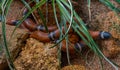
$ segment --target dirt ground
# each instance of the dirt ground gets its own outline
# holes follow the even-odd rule
[[[120,30],[119,25],[120,27],[120,21],[114,13],[105,6],[96,0],[92,0],[91,5],[91,16],[92,20],[90,22],[89,17],[89,15],[87,6],[87,2],[86,1],[88,0],[78,0],[78,6],[75,6],[75,8],[78,13],[82,18],[87,25],[88,23],[89,28],[92,30],[96,30],[103,31],[101,30],[108,31],[113,35],[113,38],[109,40],[105,41],[98,41],[98,43],[99,47],[103,47],[102,49],[104,54],[119,65],[120,65],[120,53],[119,55],[120,47],[119,49],[120,45],[119,43],[120,41]],[[100,62],[98,57],[95,55],[94,54],[94,53],[89,50],[86,50],[82,51],[83,55],[80,55],[76,53],[75,55],[70,55],[71,64],[76,65],[80,65],[85,66],[86,70],[100,70],[101,68]],[[9,11],[9,13],[7,18],[10,19],[19,19],[21,16],[21,12],[23,9],[22,3],[17,0],[16,0],[12,3],[11,8]],[[103,59],[102,61],[104,66],[104,70],[114,70],[114,68],[107,62]],[[61,66],[63,67],[68,65],[66,55],[65,53],[62,53],[62,64]],[[112,0],[111,0],[116,6],[120,6]],[[106,49],[108,50],[106,53]],[[24,55],[23,52],[22,54]],[[25,55],[27,55],[26,53]],[[18,64],[20,64],[19,62]],[[110,58],[111,57],[113,58]]]
[[[21,53],[20,53],[18,57],[15,61],[14,63],[16,67],[17,70],[58,70],[59,66],[59,63],[57,57],[57,52],[56,54],[57,50],[57,49],[56,47],[51,49],[48,48],[50,47],[55,44],[45,43],[47,44],[45,44],[36,40],[32,38],[31,38],[29,39],[28,39],[26,44],[25,47],[26,48],[23,48]]]

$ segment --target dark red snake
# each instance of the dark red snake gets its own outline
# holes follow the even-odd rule
[[[42,42],[47,42],[54,41],[58,39],[60,35],[60,31],[59,30],[56,26],[52,26],[48,27],[48,29],[50,33],[46,33],[45,27],[40,25],[35,24],[35,22],[34,22],[29,18],[27,18],[20,26],[20,27],[25,28],[31,31],[32,32],[30,36],[31,37],[36,39]],[[97,38],[102,39],[109,39],[111,36],[111,34],[107,32],[101,31],[102,32],[98,31],[89,31],[90,35],[94,38],[92,39],[99,39]],[[71,53],[75,52],[74,47],[80,50],[82,50],[80,49],[86,46],[87,46],[84,42],[78,41],[80,42],[70,45],[69,44],[69,49]],[[9,21],[8,20],[7,24],[12,25],[17,25],[18,20],[13,21],[13,20]],[[62,42],[63,46],[62,44],[62,51],[66,51],[66,43],[64,39]],[[69,33],[72,33],[73,32],[72,28]],[[63,34],[64,32],[64,28],[62,28]]]
[[[20,26],[22,28],[23,28],[27,29],[31,32],[30,37],[34,38],[42,42],[47,42],[54,41],[58,40],[58,39],[60,35],[60,30],[56,27],[58,26],[50,26],[49,25],[48,30],[50,33],[47,33],[44,26],[40,25],[38,25],[30,18],[28,18],[25,20],[24,21]],[[94,38],[92,39],[109,39],[111,36],[111,34],[107,32],[103,31],[89,31],[90,35]],[[81,51],[82,48],[86,46],[87,46],[83,41],[79,40],[78,42],[73,44],[69,45],[69,49],[70,53],[74,53],[75,51],[75,47],[76,49]],[[8,19],[7,24],[12,25],[17,25],[17,24],[19,20],[9,20]],[[62,51],[66,52],[66,42],[64,39],[62,42]],[[71,32],[71,34],[75,31],[71,28],[69,32],[69,35]],[[65,33],[64,27],[62,27],[62,32]],[[30,4],[30,6],[32,6],[35,4]],[[23,15],[27,12],[25,11],[24,11]],[[28,1],[30,0],[26,0]]]

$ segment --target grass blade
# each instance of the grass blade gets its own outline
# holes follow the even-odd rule
[[[0,4],[1,5],[0,10],[1,8],[1,14],[0,12],[1,16],[1,21],[2,29],[0,30],[2,30],[3,44],[4,45],[2,45],[5,50],[6,55],[8,63],[9,66],[11,70],[14,70],[15,68],[10,54],[8,47],[8,45],[6,37],[6,16],[8,12],[8,10],[12,2],[12,0],[7,1],[5,0],[1,2],[3,3]]]

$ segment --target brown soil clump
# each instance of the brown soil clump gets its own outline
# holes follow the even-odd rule
[[[71,66],[66,66],[61,69],[62,70],[86,70],[84,66],[78,65],[69,65]]]
[[[28,39],[26,44],[19,56],[15,61],[14,63],[16,67],[17,70],[58,70],[59,66],[58,68],[59,65],[57,57],[57,50],[58,49],[54,48],[49,49],[50,47],[54,45],[55,44],[50,44],[50,43],[48,44],[44,44],[34,39],[30,38],[31,39]]]
[[[118,43],[120,40],[120,27],[119,29],[120,23],[120,18],[119,20],[118,16],[116,16],[114,12],[108,12],[106,15],[105,13],[97,16],[96,19],[96,20],[99,25],[99,30],[103,30],[107,31],[111,33],[112,37],[110,40],[106,41],[102,41],[101,46],[107,50],[102,51],[104,52],[106,56],[111,57],[117,56],[115,55],[120,52],[120,45]]]

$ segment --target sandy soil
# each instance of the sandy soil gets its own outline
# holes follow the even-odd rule
[[[112,60],[119,64],[120,66],[120,54],[116,54],[119,53],[119,46],[120,48],[119,39],[120,41],[119,32],[119,25],[120,27],[119,22],[120,22],[114,14],[113,12],[112,12],[105,6],[99,2],[95,0],[92,0],[91,5],[91,16],[92,20],[90,21],[89,19],[87,6],[87,2],[84,0],[79,0],[78,3],[80,3],[79,6],[75,6],[76,10],[80,15],[84,21],[85,22],[88,24],[91,30],[101,30],[99,31],[103,30],[108,31],[112,34],[114,38],[110,40],[106,41],[102,41],[97,44],[101,47],[105,47],[103,48],[103,50],[104,54],[109,57],[113,56],[115,57],[110,59]],[[101,68],[99,58],[95,55],[94,54],[94,53],[89,50],[84,50],[83,53],[83,55],[80,55],[76,53],[75,55],[71,55],[70,60],[71,58],[71,64],[76,65],[80,65],[85,66],[86,70],[100,70]],[[20,17],[20,11],[22,11],[22,4],[18,1],[14,1],[14,2],[11,6],[10,12],[9,13],[8,18],[17,19],[21,18]],[[114,68],[107,62],[103,59],[102,61],[104,66],[104,70],[114,70]],[[66,57],[66,54],[64,53],[62,53],[62,67],[66,66],[68,65]],[[104,51],[104,48],[108,48],[106,49],[108,50],[106,53],[106,50]],[[118,6],[117,4],[114,5]],[[115,3],[114,1],[113,3]],[[14,14],[15,13],[17,14]],[[114,24],[115,23],[117,24]],[[115,55],[117,56],[114,56]]]
[[[49,44],[51,43],[45,44],[40,42],[34,39],[30,38],[31,39],[27,39],[27,42],[25,46],[22,50],[22,51],[18,57],[15,61],[14,63],[16,67],[17,70],[58,70],[59,66],[59,63],[57,57],[57,49],[56,47],[54,48],[49,49],[49,47],[53,46],[55,44]]]

